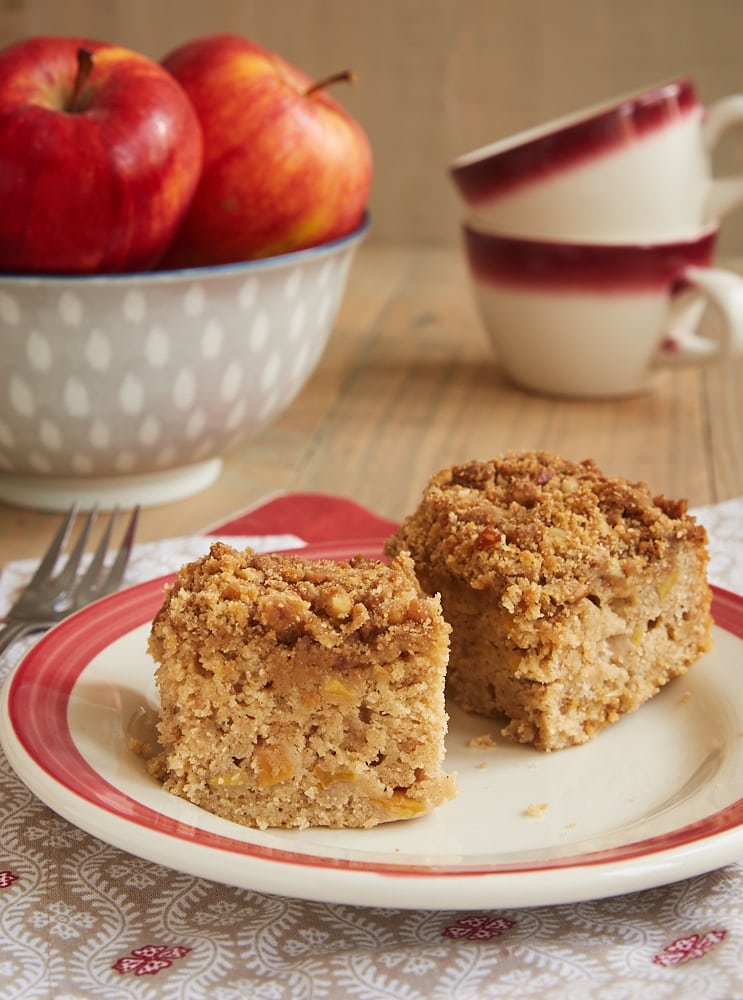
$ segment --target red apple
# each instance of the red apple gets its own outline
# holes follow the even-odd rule
[[[199,180],[202,158],[202,138],[198,119],[186,95],[170,74],[157,63],[141,55],[110,44],[69,37],[31,37],[0,51],[0,271],[19,273],[82,273],[148,270],[155,265],[174,236]]]
[[[372,178],[372,156],[367,136],[358,122],[335,100],[287,61],[248,40],[228,33],[200,38],[175,49],[162,61],[191,98],[204,132],[204,165],[199,185],[183,224],[163,264],[169,266],[217,264],[268,256],[320,244],[346,235],[362,224]]]

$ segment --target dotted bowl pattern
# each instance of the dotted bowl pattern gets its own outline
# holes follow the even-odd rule
[[[359,235],[315,250],[232,267],[96,278],[0,278],[0,472],[41,476],[118,476],[164,471],[208,460],[264,427],[290,404],[316,367],[334,323]]]

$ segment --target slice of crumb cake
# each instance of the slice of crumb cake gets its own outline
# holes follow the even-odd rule
[[[215,543],[206,557],[182,567],[152,625],[148,650],[159,665],[155,674],[161,701],[158,727],[161,752],[149,765],[167,789],[222,817],[254,827],[365,827],[422,814],[455,795],[455,781],[442,770],[447,719],[443,699],[450,628],[441,615],[440,600],[423,595],[408,555],[386,563],[358,557],[346,562],[304,559],[293,555],[260,555]]]
[[[505,733],[547,751],[585,742],[608,724],[639,707],[711,647],[711,595],[706,576],[708,558],[706,532],[687,512],[685,502],[651,495],[646,485],[604,476],[591,460],[575,463],[545,452],[510,453],[491,461],[473,461],[433,475],[418,506],[387,544],[388,554],[409,550],[424,591],[441,594],[444,616],[453,627],[447,686],[452,699],[466,710],[509,718]]]

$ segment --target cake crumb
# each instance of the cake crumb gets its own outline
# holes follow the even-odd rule
[[[477,769],[483,769],[487,768],[488,764],[484,761],[480,761],[476,766]]]
[[[685,691],[680,700],[682,704],[686,703],[690,700],[692,696],[691,692],[687,690],[688,691]]]
[[[492,748],[497,746],[497,742],[490,733],[485,733],[468,740],[466,744],[467,748]]]
[[[127,743],[128,749],[132,752],[147,759],[153,755],[154,749],[150,742],[144,741],[137,737],[129,736]]]
[[[524,812],[525,815],[534,818],[543,816],[550,805],[546,802],[537,804],[535,803],[528,805]]]

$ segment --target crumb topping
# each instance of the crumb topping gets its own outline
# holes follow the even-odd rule
[[[403,552],[388,564],[359,556],[342,563],[329,560],[313,560],[279,554],[257,554],[249,549],[241,551],[216,541],[206,556],[182,567],[172,585],[166,589],[164,602],[154,622],[181,620],[188,631],[219,621],[219,628],[242,640],[248,632],[288,647],[308,641],[330,649],[354,639],[374,647],[382,636],[385,642],[395,635],[409,643],[418,633],[422,638],[440,625],[440,602],[422,593],[409,555]]]
[[[521,611],[532,618],[548,616],[587,596],[595,578],[629,578],[639,573],[681,539],[706,543],[706,531],[687,512],[687,502],[651,494],[646,484],[605,476],[590,458],[577,463],[544,451],[519,453],[511,452],[489,461],[472,461],[438,472],[429,481],[417,511],[405,519],[386,547],[389,554],[409,550],[415,562],[425,563],[434,575],[441,571],[475,589],[492,591],[509,612]]]

